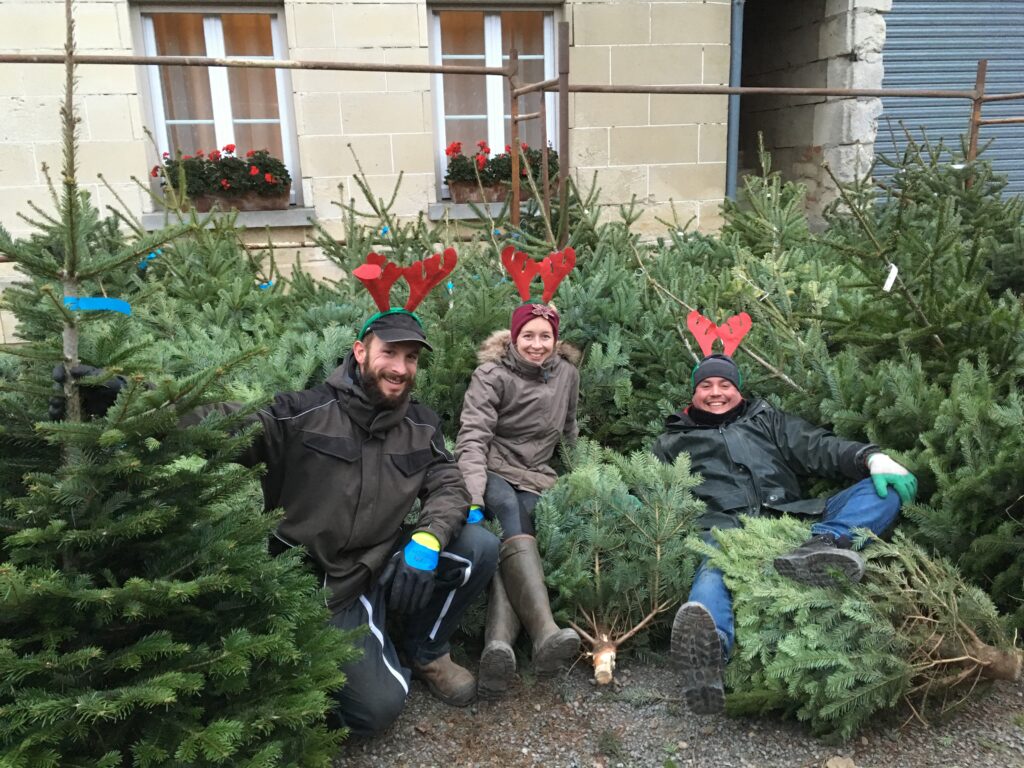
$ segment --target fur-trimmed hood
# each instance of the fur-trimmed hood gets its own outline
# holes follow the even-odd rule
[[[478,349],[477,355],[478,363],[482,364],[492,362],[500,362],[506,354],[511,342],[511,331],[507,329],[501,329],[494,332],[487,337]],[[582,358],[582,353],[577,347],[564,341],[558,341],[556,345],[556,353],[574,366],[578,367]]]

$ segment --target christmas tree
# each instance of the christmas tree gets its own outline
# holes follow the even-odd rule
[[[553,609],[572,624],[589,646],[598,683],[611,682],[618,647],[640,633],[664,622],[666,612],[677,607],[687,593],[696,561],[683,544],[704,506],[691,494],[699,479],[691,475],[688,456],[682,454],[674,465],[664,465],[651,454],[639,451],[625,457],[587,440],[580,440],[568,462],[570,470],[543,496],[536,509],[538,543],[547,564],[546,580],[554,595]]]
[[[41,218],[39,234],[18,242],[0,229],[0,253],[17,262],[28,283],[10,295],[25,343],[5,347],[0,405],[3,504],[0,508],[0,739],[4,763],[13,766],[327,766],[343,733],[326,728],[329,694],[344,682],[338,666],[354,656],[347,638],[326,625],[326,610],[297,554],[269,558],[265,545],[277,515],[263,511],[255,471],[232,462],[253,435],[243,422],[260,402],[231,417],[208,418],[194,428],[180,428],[179,419],[199,405],[227,398],[226,374],[243,368],[257,350],[231,351],[177,376],[159,370],[168,342],[154,333],[159,306],[173,317],[172,298],[155,296],[138,269],[151,253],[173,265],[171,242],[184,243],[180,228],[124,241],[77,187],[71,16],[68,2],[67,85],[62,115],[65,133],[64,165],[56,215]],[[46,419],[53,364],[65,367],[66,415],[61,422]],[[81,406],[94,394],[120,392],[106,413],[92,417]],[[79,382],[66,372],[81,362],[105,369]],[[180,260],[175,266],[181,275],[191,267]]]
[[[899,532],[891,543],[874,540],[863,550],[867,571],[862,583],[828,589],[797,584],[777,574],[770,565],[773,558],[807,539],[809,526],[794,519],[746,518],[743,528],[715,532],[718,548],[693,537],[691,547],[723,572],[734,601],[737,645],[726,670],[728,712],[761,714],[776,711],[808,722],[814,732],[845,741],[878,713],[899,708],[904,716],[925,721],[946,714],[979,689],[979,683],[993,679],[1015,679],[1020,673],[1021,655],[990,599],[981,590],[966,583],[948,561],[932,558]]]

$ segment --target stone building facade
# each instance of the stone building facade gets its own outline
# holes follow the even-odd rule
[[[79,52],[119,54],[170,53],[260,55],[270,51],[278,58],[408,64],[481,63],[479,26],[489,64],[514,40],[537,47],[530,73],[556,72],[553,29],[558,21],[570,22],[573,83],[628,83],[725,84],[728,76],[730,2],[568,0],[564,2],[426,2],[422,0],[333,0],[223,1],[76,0],[75,15]],[[438,92],[451,81],[436,75],[372,72],[285,71],[237,85],[252,92],[277,90],[283,150],[296,174],[294,208],[288,215],[264,214],[252,223],[273,225],[276,238],[300,248],[308,246],[310,229],[302,224],[311,215],[340,236],[339,184],[349,197],[357,158],[378,195],[388,194],[404,171],[396,212],[407,216],[444,206],[443,153],[448,110],[478,111],[443,102]],[[596,170],[604,202],[614,206],[635,196],[647,209],[638,226],[652,229],[674,200],[680,218],[706,230],[716,229],[725,180],[726,109],[724,97],[577,94],[571,98],[569,161],[574,175],[587,184]],[[81,118],[81,180],[102,205],[114,202],[114,192],[136,213],[154,212],[154,202],[131,178],[144,179],[163,148],[193,151],[187,142],[215,133],[199,125],[190,133],[172,119],[199,109],[180,102],[193,98],[198,82],[179,83],[175,93],[155,93],[155,67],[93,65],[80,67],[78,102]],[[29,202],[48,203],[42,167],[60,168],[59,110],[63,77],[60,65],[0,65],[0,222],[15,234],[28,228],[15,214]],[[64,36],[64,0],[0,0],[0,51],[60,53]],[[221,70],[220,92],[212,74],[197,70],[214,85],[199,101],[236,100],[236,70]],[[273,17],[264,51],[254,40],[262,31],[237,23],[239,13]],[[526,17],[544,28],[517,37]],[[266,115],[268,105],[252,103],[241,110]],[[483,78],[462,87],[470,101]],[[552,119],[549,135],[557,142],[557,128]],[[177,130],[178,146],[166,137]],[[102,172],[110,190],[97,180]],[[236,117],[235,130],[245,132]]]

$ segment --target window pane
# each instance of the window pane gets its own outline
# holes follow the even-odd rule
[[[276,124],[240,124],[236,122],[234,127],[235,141],[238,153],[242,154],[251,149],[255,150],[266,149],[277,158],[283,158],[283,149],[280,126]]]
[[[206,152],[217,147],[214,124],[178,124],[168,126],[168,135],[171,155],[175,155],[179,151],[184,155],[192,155],[201,150]]]
[[[487,140],[487,121],[483,119],[456,119],[446,118],[445,125],[445,139],[447,143],[458,141],[462,143],[464,155],[472,155],[477,151],[476,144],[481,139]],[[491,148],[497,153],[502,148]]]
[[[275,71],[268,69],[245,69],[233,68],[228,70],[235,143],[242,152],[252,149],[267,149],[277,157],[281,157],[283,151],[276,77]],[[225,50],[227,56],[247,56],[273,58],[273,45],[270,14],[224,14],[222,18]],[[262,121],[258,123],[247,122],[253,120]]]
[[[168,121],[213,121],[213,107],[207,68],[169,66],[159,68],[163,95],[165,116]],[[157,55],[182,55],[205,56],[206,50],[202,14],[154,14],[152,15]],[[191,154],[200,149],[209,150],[215,146],[213,122],[205,125],[168,125],[168,138],[172,154],[180,150],[183,154]]]
[[[502,40],[502,53],[505,58],[512,48],[516,48],[521,56],[530,54],[543,55],[544,51],[544,36],[543,32],[544,12],[503,12],[501,16]]]
[[[527,12],[516,12],[501,13],[502,45],[502,61],[506,63],[510,51],[514,48],[519,52],[519,80],[523,83],[539,82],[544,79],[544,59],[521,58],[525,56],[544,56],[544,13],[531,11]],[[521,140],[533,147],[538,147],[541,143],[541,127],[539,118],[519,123]],[[539,93],[532,93],[519,100],[520,114],[537,112],[540,108],[543,95]],[[507,79],[504,83],[503,102],[508,109],[509,99]],[[506,142],[510,137],[510,120],[505,119]]]
[[[467,75],[443,75],[445,126],[445,142],[461,141],[468,155],[477,141],[487,137],[486,105],[486,85],[484,77]],[[446,64],[480,66],[485,65],[484,44],[484,13],[477,12],[445,11],[439,13],[441,28],[442,61]]]
[[[484,16],[482,12],[446,11],[439,13],[441,29],[441,43],[442,57],[455,55],[464,56],[468,55],[479,58],[479,64],[483,65],[484,51]]]

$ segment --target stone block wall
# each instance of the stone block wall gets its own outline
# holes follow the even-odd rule
[[[352,179],[359,162],[375,194],[388,200],[401,172],[405,172],[394,210],[395,214],[412,217],[436,199],[434,168],[433,110],[429,75],[374,72],[294,71],[292,76],[304,199],[327,229],[341,237],[339,196],[362,198]],[[427,6],[422,0],[381,2],[285,0],[285,17],[291,58],[299,60],[327,60],[400,64],[430,64]]]
[[[29,213],[29,200],[48,210],[51,205],[43,164],[49,169],[50,177],[59,184],[62,159],[60,111],[63,101],[64,73],[63,65],[0,65],[0,224],[13,233],[26,232],[30,227],[14,214]],[[78,71],[77,105],[80,121],[79,181],[100,206],[115,203],[113,194],[97,178],[101,172],[113,191],[137,212],[142,209],[144,192],[130,180],[132,175],[144,177],[149,166],[135,66],[81,66]],[[0,51],[59,54],[63,52],[65,29],[63,0],[0,0]],[[134,52],[127,1],[79,0],[75,4],[76,35],[81,51],[127,55]]]
[[[720,227],[719,207],[724,196],[725,174],[727,100],[725,96],[637,94],[577,94],[571,96],[570,113],[571,161],[579,183],[589,184],[596,170],[603,201],[612,205],[609,215],[634,194],[646,208],[637,228],[650,233],[665,231],[658,219],[673,221],[673,209],[681,225],[691,221],[704,232]],[[644,85],[727,84],[729,63],[730,1],[592,2],[577,0],[566,4],[565,11],[572,27],[571,82],[602,85],[619,84]]]
[[[890,10],[891,0],[747,0],[745,7],[742,84],[748,86],[882,88],[882,49],[885,38],[884,12]],[[760,132],[772,157],[772,167],[808,186],[808,210],[814,218],[836,195],[835,186],[821,165],[825,162],[842,182],[863,176],[870,168],[881,100],[876,98],[764,95],[741,98],[741,170],[758,170],[757,137]]]

